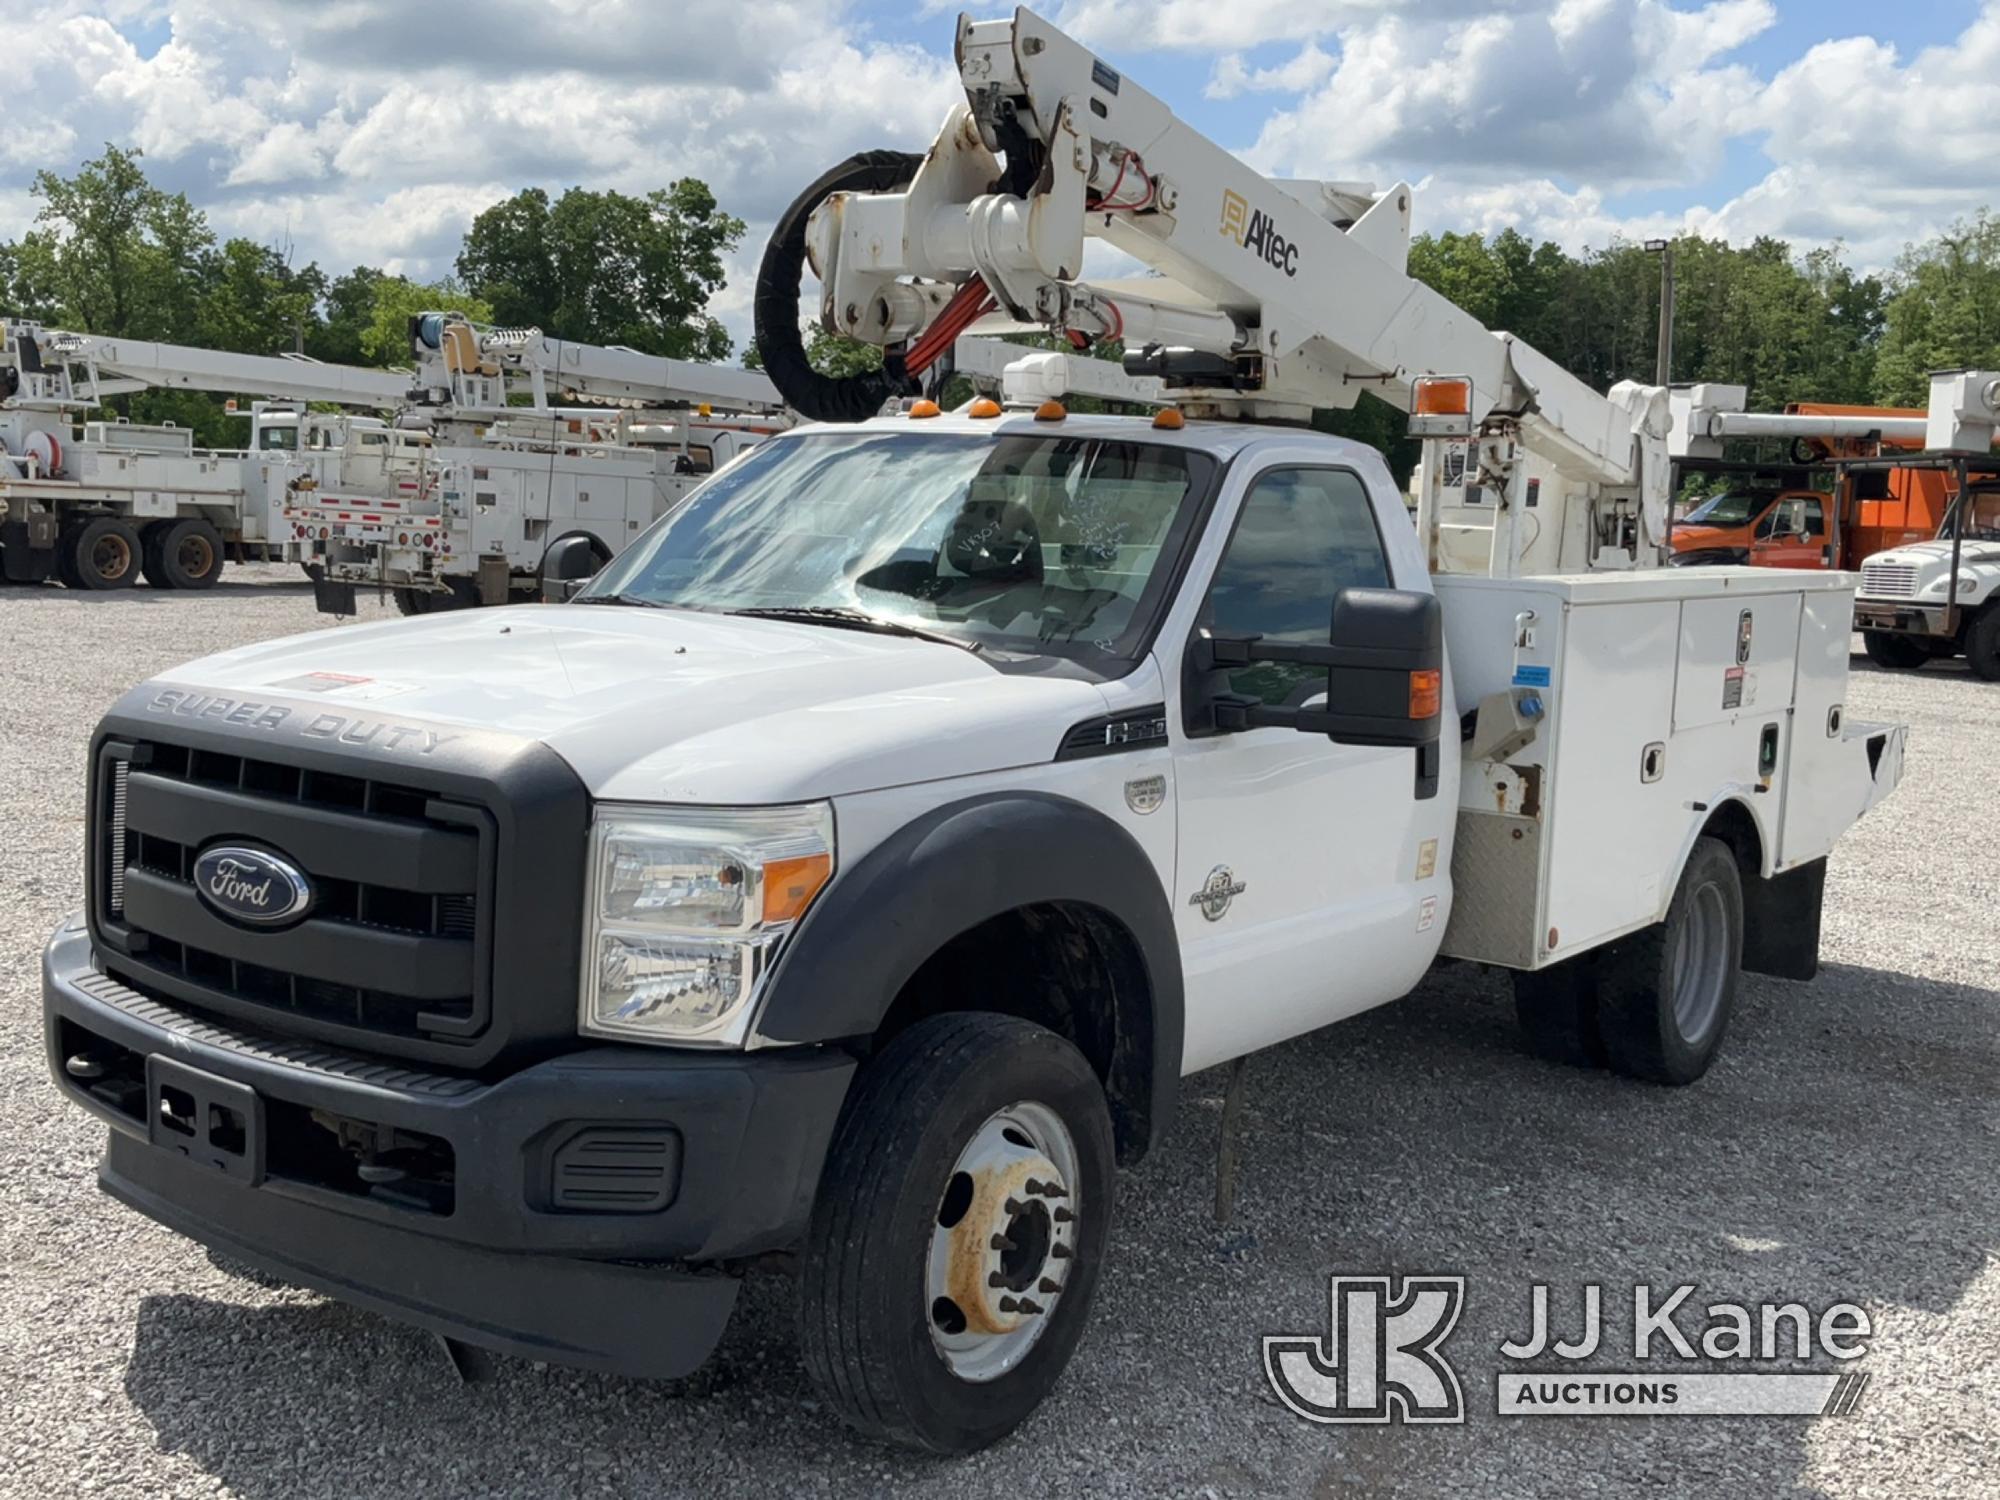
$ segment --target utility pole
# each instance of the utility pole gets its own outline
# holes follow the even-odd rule
[[[1658,239],[1645,242],[1644,249],[1661,257],[1660,315],[1657,350],[1656,384],[1664,387],[1671,383],[1672,348],[1675,295],[1673,246],[1671,240]]]

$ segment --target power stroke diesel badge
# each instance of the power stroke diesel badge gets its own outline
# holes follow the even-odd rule
[[[218,845],[205,850],[195,861],[193,876],[199,898],[214,911],[232,921],[257,926],[272,926],[299,919],[309,910],[315,893],[305,874],[287,860],[271,851],[238,845]]]

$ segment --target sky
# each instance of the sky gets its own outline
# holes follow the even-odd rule
[[[222,235],[248,235],[335,272],[364,263],[426,279],[447,273],[472,215],[526,185],[647,190],[696,175],[751,226],[715,309],[744,343],[755,264],[772,220],[807,181],[856,149],[925,147],[960,92],[950,63],[956,0],[381,0],[0,0],[10,99],[0,116],[0,239],[32,225],[36,171],[69,172],[109,142],[139,147],[155,183],[188,194]],[[1047,14],[1213,139],[1272,176],[1413,183],[1418,230],[1518,230],[1574,249],[1689,230],[1738,242],[1769,233],[1804,247],[1836,241],[1864,269],[1888,269],[1902,248],[1999,199],[2000,0],[1043,0]]]

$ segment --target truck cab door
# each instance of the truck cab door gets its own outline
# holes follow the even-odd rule
[[[1786,496],[1780,498],[1757,522],[1751,560],[1754,566],[1785,568],[1816,568],[1824,566],[1826,540],[1822,506],[1815,504],[1821,515],[1819,534],[1815,537],[1809,533],[1807,506],[1802,496]]]
[[[1300,454],[1298,463],[1278,458],[1229,483],[1162,638],[1179,649],[1167,669],[1179,828],[1174,899],[1186,990],[1186,1069],[1195,1069],[1314,1028],[1408,992],[1433,958],[1448,912],[1449,829],[1456,800],[1457,756],[1445,744],[1446,786],[1420,787],[1418,753],[1409,748],[1344,744],[1288,726],[1189,735],[1189,698],[1181,667],[1204,634],[1326,646],[1335,595],[1346,588],[1400,588],[1430,593],[1428,575],[1388,473],[1377,462],[1345,468],[1311,445],[1281,445]],[[1231,672],[1229,690],[1273,707],[1326,708],[1326,670],[1268,660]]]

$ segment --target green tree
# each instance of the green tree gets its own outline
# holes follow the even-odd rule
[[[1971,220],[1958,223],[1929,243],[1907,249],[1899,259],[1891,280],[1894,290],[1885,310],[1885,328],[1877,364],[1875,386],[1879,399],[1896,404],[1923,405],[1928,400],[1929,373],[1939,369],[1973,367],[1991,368],[2000,363],[2000,220],[1984,210]]]
[[[333,363],[359,366],[371,361],[362,340],[373,323],[377,288],[385,278],[383,271],[364,265],[331,280],[326,289],[320,316],[306,331],[306,352],[314,358]]]
[[[489,302],[471,294],[450,278],[426,285],[402,277],[384,276],[376,280],[368,325],[359,336],[359,348],[368,363],[392,366],[406,363],[409,358],[409,321],[416,314],[429,311],[459,312],[474,322],[491,323],[495,312]]]
[[[214,241],[204,216],[181,194],[169,195],[152,186],[139,163],[140,153],[108,145],[102,157],[85,163],[72,178],[39,172],[32,192],[41,202],[36,226],[17,247],[18,270],[41,288],[57,318],[93,332],[159,338],[183,338],[194,331],[195,292]]]
[[[318,305],[328,289],[326,279],[315,264],[296,271],[273,249],[239,237],[226,242],[219,251],[205,258],[196,315],[196,342],[208,348],[256,354],[305,350],[310,330],[318,326]]]
[[[698,180],[684,179],[642,198],[573,187],[552,203],[544,189],[528,189],[480,213],[471,225],[456,265],[466,287],[491,304],[496,318],[505,324],[540,327],[546,335],[595,344],[619,344],[675,358],[718,360],[729,356],[732,344],[722,324],[707,311],[708,300],[726,284],[726,256],[742,240],[744,222],[721,212],[712,192]]]

